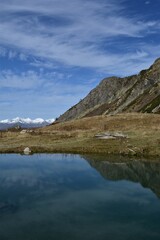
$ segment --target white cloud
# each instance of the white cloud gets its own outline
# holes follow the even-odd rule
[[[11,59],[15,58],[17,55],[18,54],[14,51],[10,50],[8,53],[8,58]]]
[[[57,65],[54,63],[50,61],[44,60],[44,61],[34,58],[33,61],[30,62],[30,65],[38,68],[42,68],[43,69],[44,68],[51,69],[54,70],[52,69],[57,69]]]
[[[89,91],[91,87],[91,83],[87,83],[82,85],[77,83],[74,83],[74,89],[72,83],[64,82],[64,79],[66,79],[70,78],[70,75],[54,71],[46,73],[47,72],[40,71],[39,73],[35,71],[29,71],[18,73],[16,73],[11,70],[4,70],[0,72],[0,89],[3,88],[7,88],[20,90],[19,91],[17,96],[17,92],[15,92],[15,96],[18,100],[20,94],[27,90],[29,94],[34,95],[34,97],[37,97],[44,100],[45,99],[49,99],[51,103],[52,102],[57,98],[58,99],[63,99],[69,96],[81,96],[85,94]],[[5,99],[0,99],[1,100],[6,101],[8,97],[10,98],[8,94]]]
[[[7,52],[5,48],[1,47],[0,48],[0,56],[5,57]]]
[[[131,55],[119,53],[113,54],[112,51],[105,51],[103,47],[104,41],[107,43],[116,37],[125,36],[123,37],[141,38],[147,34],[149,34],[150,29],[153,31],[159,24],[155,21],[143,21],[130,17],[124,16],[124,10],[121,4],[121,1],[113,1],[109,0],[105,1],[88,1],[72,0],[68,2],[64,0],[45,0],[23,1],[17,0],[0,2],[0,11],[2,16],[0,24],[0,44],[6,44],[33,55],[45,58],[51,61],[56,61],[71,66],[88,67],[100,69],[105,69],[109,71],[119,64],[119,69],[124,68],[126,63],[133,64]],[[138,61],[140,56],[136,53],[134,54]],[[48,16],[50,19],[50,24],[48,24]]]
[[[74,104],[75,104],[88,93],[91,89],[91,83],[81,84],[75,83],[73,88],[73,83],[63,82],[63,78],[67,78],[68,76],[58,72],[45,73],[41,72],[33,72],[28,71],[23,73],[18,74],[10,70],[6,71],[2,71],[0,75],[0,95],[1,117],[4,118],[12,118],[16,116],[31,117],[35,118],[39,117],[46,118],[53,118],[57,117],[69,108]]]
[[[21,53],[19,55],[19,59],[22,61],[27,61],[27,56],[25,54]]]
[[[22,72],[18,74],[10,70],[2,70],[0,73],[0,88],[10,88],[15,89],[13,88],[20,89],[32,89],[36,88],[44,83],[42,77],[35,72],[33,71]]]
[[[22,116],[30,116],[32,111],[32,117],[56,117],[85,96],[95,85],[97,81],[107,75],[119,75],[121,76],[133,74],[149,66],[159,54],[160,48],[157,44],[146,44],[146,37],[156,32],[160,27],[159,21],[145,21],[143,17],[141,18],[125,15],[124,0],[72,0],[68,1],[64,0],[7,0],[5,1],[0,1],[0,56],[24,61],[23,66],[24,72],[17,68],[17,72],[14,70],[4,70],[0,72],[0,90],[1,114],[6,116],[12,112],[12,117],[25,113],[27,114]],[[83,74],[81,82],[79,79],[79,66],[90,71],[94,70],[94,77],[91,73],[91,80],[87,82]],[[73,76],[70,75],[70,67],[78,67],[73,69]],[[36,71],[29,71],[25,69],[37,67]],[[135,45],[133,40],[137,40]],[[19,65],[15,62],[15,67]]]

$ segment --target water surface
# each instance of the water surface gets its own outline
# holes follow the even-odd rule
[[[0,155],[0,240],[64,240],[83,240],[124,239],[143,239],[147,240],[160,239],[160,163],[141,163],[137,161],[122,163],[110,163],[108,159],[98,161],[98,157],[89,156],[83,157],[76,155],[46,154],[40,155],[25,156],[17,155]]]

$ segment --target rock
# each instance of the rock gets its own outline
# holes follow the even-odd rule
[[[31,151],[29,147],[26,147],[24,150],[24,154],[28,155],[29,153],[30,155]]]
[[[21,131],[20,134],[23,134],[27,133],[27,129],[26,131],[25,129]]]
[[[106,132],[104,133],[103,133],[95,135],[96,138],[101,139],[115,139],[124,138],[128,138],[128,136],[121,133],[115,132],[116,133]]]

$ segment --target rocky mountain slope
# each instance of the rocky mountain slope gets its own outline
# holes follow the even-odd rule
[[[116,77],[112,77],[103,79],[98,86],[94,89],[82,100],[77,104],[71,108],[58,118],[57,121],[61,122],[79,118],[100,115],[114,114],[118,113],[127,112],[139,112],[156,113],[160,113],[160,59],[159,57],[149,69],[143,70],[137,75],[122,78]]]

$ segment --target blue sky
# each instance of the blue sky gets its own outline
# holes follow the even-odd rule
[[[160,0],[72,0],[68,1],[64,0],[0,0],[0,119],[12,118],[17,116],[34,118],[41,117],[46,119],[57,117],[81,99],[105,77],[114,75],[121,76],[125,76],[138,73],[141,70],[150,66],[156,58],[160,57]]]

